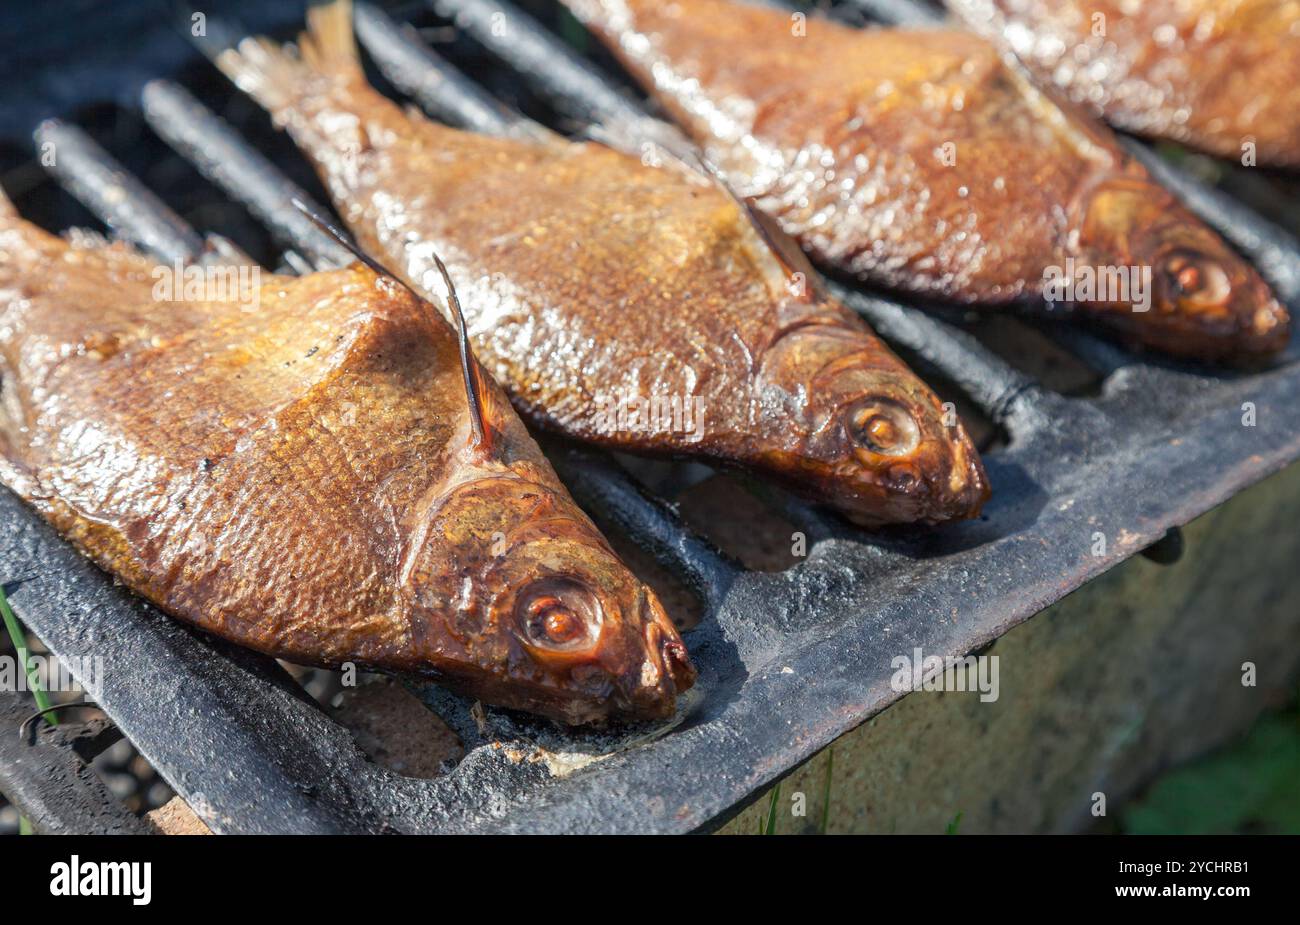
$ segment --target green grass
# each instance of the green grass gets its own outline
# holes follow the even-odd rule
[[[1300,704],[1286,711],[1263,716],[1243,739],[1162,776],[1142,796],[1119,809],[1120,830],[1129,834],[1300,834],[1300,708]]]
[[[19,662],[23,667],[29,679],[29,686],[39,710],[47,710],[52,705],[40,684],[37,676],[29,661],[30,657],[25,640],[25,636],[7,600],[1,585],[0,587],[0,611],[6,630]],[[56,720],[48,714],[45,719],[53,725],[57,724]]]
[[[780,783],[774,787],[770,798],[765,828],[760,820],[760,834],[767,835],[774,835],[776,828],[777,809],[780,797]]]
[[[959,829],[963,813],[959,811],[947,825],[945,829],[945,835],[955,835],[959,834]]]
[[[17,657],[28,677],[30,689],[39,710],[48,710],[51,704],[39,681],[35,671],[31,666],[25,636],[7,600],[2,586],[0,586],[0,615],[3,619],[4,626]],[[32,835],[33,830],[29,820],[20,815],[19,822],[19,835]],[[52,725],[58,725],[52,714],[46,713],[44,719]]]

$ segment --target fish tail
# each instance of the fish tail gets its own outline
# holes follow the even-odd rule
[[[17,210],[2,188],[0,188],[0,227],[9,226],[14,220],[20,218]]]
[[[322,73],[343,75],[349,78],[360,77],[362,73],[353,28],[352,0],[330,0],[328,4],[311,7],[307,12],[308,30],[300,38],[300,45],[304,59],[309,66]]]
[[[265,37],[246,37],[221,49],[210,49],[214,62],[238,87],[275,116],[285,116],[309,97],[331,96],[335,90],[352,88],[365,83],[353,33],[351,0],[332,0],[325,5],[308,9],[308,29],[299,36],[297,48],[279,44]]]

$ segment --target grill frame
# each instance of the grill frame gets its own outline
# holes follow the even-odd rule
[[[1061,335],[1107,377],[1097,399],[1066,398],[1046,390],[951,324],[896,302],[841,287],[836,292],[863,313],[884,338],[913,352],[922,372],[940,370],[1011,436],[1009,447],[985,456],[995,494],[983,519],[935,534],[903,530],[868,536],[819,511],[792,503],[787,510],[811,541],[808,561],[784,573],[745,572],[679,525],[671,505],[650,496],[601,453],[550,454],[577,499],[639,540],[705,599],[709,615],[686,639],[702,671],[677,727],[638,745],[599,733],[563,733],[544,723],[488,711],[489,735],[482,735],[463,701],[427,690],[423,693],[466,740],[467,755],[449,775],[432,781],[407,780],[369,763],[345,731],[316,707],[274,662],[187,629],[113,584],[9,493],[0,491],[0,512],[15,528],[0,535],[0,579],[29,576],[9,597],[24,622],[56,653],[102,655],[105,662],[99,703],[174,789],[218,832],[690,831],[715,825],[774,779],[903,695],[889,688],[890,658],[919,646],[932,655],[962,655],[978,650],[1053,601],[1253,482],[1300,457],[1300,365],[1294,341],[1277,368],[1254,375],[1220,374],[1130,356],[1079,331]],[[67,125],[53,126],[61,174],[120,233],[164,254],[177,248],[195,254],[201,238],[156,200],[150,201],[102,151]],[[1253,256],[1287,303],[1297,307],[1300,249],[1231,200],[1172,171],[1159,174],[1199,211],[1229,218],[1223,232]],[[155,91],[145,107],[180,125],[204,127],[200,137],[251,198],[262,195],[267,218],[286,223],[285,189],[269,163],[241,159],[179,94]],[[544,763],[519,758],[539,751],[614,753],[566,776],[551,777]],[[322,258],[307,228],[281,228],[303,256]],[[1241,403],[1255,401],[1260,426],[1241,428]],[[1106,556],[1090,555],[1091,534],[1099,530],[1109,537]],[[180,54],[145,52],[143,61],[180,61]],[[250,14],[245,20],[258,29],[275,25]]]

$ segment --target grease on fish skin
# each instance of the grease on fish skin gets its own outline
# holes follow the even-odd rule
[[[153,263],[121,245],[80,249],[23,221],[0,201],[0,383],[0,481],[25,499],[89,557],[170,614],[239,644],[298,663],[336,667],[344,663],[429,678],[492,704],[533,711],[565,723],[666,718],[696,676],[682,641],[655,596],[626,568],[571,498],[497,386],[481,379],[482,420],[491,440],[475,440],[457,337],[440,316],[408,290],[361,265],[294,279],[262,274],[256,313],[230,297],[155,298]]]
[[[1180,356],[1250,365],[1278,353],[1290,338],[1289,316],[1254,269],[1147,174],[1108,131],[1036,88],[989,43],[971,33],[949,29],[853,29],[815,16],[795,31],[787,12],[723,0],[565,0],[566,5],[598,35],[725,172],[730,184],[757,201],[818,263],[900,291],[982,307],[1040,296],[1050,271],[1071,261],[1101,268],[1150,267],[1155,286],[1149,312],[1120,295],[1060,306],[1085,314],[1124,339]]]
[[[656,168],[604,145],[552,138],[500,138],[454,130],[404,110],[368,86],[357,60],[346,2],[311,9],[299,57],[264,39],[248,39],[216,58],[233,80],[267,108],[312,160],[358,242],[418,288],[435,292],[439,281],[430,254],[436,249],[462,282],[462,301],[478,355],[533,423],[597,445],[638,452],[690,456],[754,469],[867,525],[904,522],[937,523],[974,516],[990,492],[974,446],[937,397],[851,312],[819,291],[809,268],[801,286],[742,206],[707,177],[675,163]],[[617,402],[675,401],[694,410],[690,429],[620,427],[608,407]]]

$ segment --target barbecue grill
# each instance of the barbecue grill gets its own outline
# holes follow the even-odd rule
[[[662,728],[574,732],[468,703],[427,686],[416,690],[463,740],[465,756],[435,779],[411,779],[373,762],[278,663],[184,627],[127,592],[78,554],[12,495],[0,491],[0,577],[22,622],[56,654],[102,656],[105,668],[94,700],[112,722],[0,736],[0,787],[41,831],[141,831],[145,825],[111,798],[85,764],[121,731],[214,832],[679,832],[715,828],[779,778],[904,696],[890,685],[893,657],[914,651],[957,656],[979,651],[1075,589],[1140,551],[1172,561],[1179,527],[1300,456],[1300,352],[1294,342],[1274,368],[1251,374],[1219,373],[1130,354],[1073,327],[1035,327],[1095,374],[1096,386],[1065,395],[973,335],[962,313],[936,314],[845,284],[833,289],[921,371],[984,420],[993,499],[980,519],[935,532],[900,528],[871,534],[772,490],[763,502],[806,538],[807,557],[777,572],[749,569],[686,526],[676,504],[657,495],[659,469],[557,444],[547,452],[577,499],[601,524],[641,547],[701,602],[701,616],[685,637],[701,675],[675,721]],[[35,8],[6,11],[0,47],[10,65],[0,135],[11,145],[53,152],[52,175],[111,230],[168,262],[228,247],[179,218],[159,196],[194,206],[240,201],[275,240],[244,236],[293,271],[347,259],[288,203],[295,195],[310,202],[318,188],[292,146],[269,139],[264,117],[236,100],[221,120],[195,94],[226,95],[221,79],[177,32],[173,9],[80,1],[56,29]],[[586,58],[563,44],[555,30],[496,0],[434,0],[439,17],[455,17],[457,70],[399,22],[446,23],[421,5],[359,9],[358,38],[391,84],[443,119],[485,131],[529,131],[494,94],[565,130],[595,125],[650,141],[673,137],[593,50]],[[1230,196],[1175,169],[1135,142],[1132,149],[1197,212],[1252,259],[1293,311],[1300,310],[1300,248],[1291,237]],[[177,153],[157,158],[144,183],[119,164],[140,154],[82,132],[79,121],[102,123],[105,103],[140,115]],[[236,2],[220,14],[251,29],[281,34],[302,24],[301,4]],[[860,4],[881,18],[934,16],[929,6],[895,0]],[[41,212],[18,195],[20,210],[41,223],[82,214]],[[25,712],[15,694],[0,698],[6,728]],[[1278,652],[1275,674],[1292,670],[1291,654]],[[210,41],[220,39],[216,13],[205,23]],[[1243,408],[1253,407],[1258,425],[1243,427]],[[554,27],[551,5],[533,4]]]

